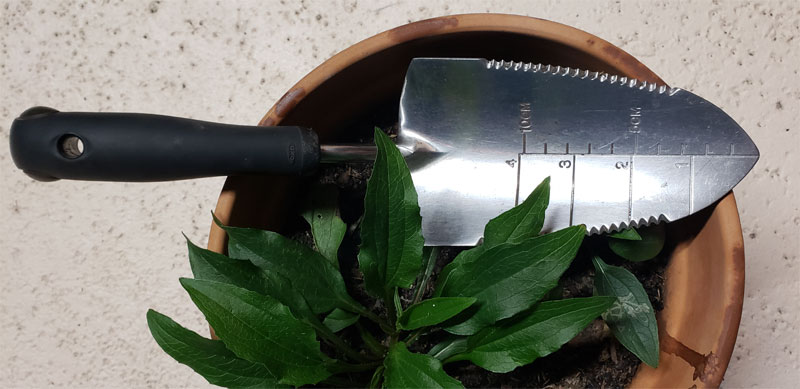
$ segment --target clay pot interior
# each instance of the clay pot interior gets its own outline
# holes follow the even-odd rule
[[[304,78],[281,99],[261,121],[262,125],[298,125],[314,128],[322,142],[348,142],[369,140],[374,126],[389,126],[397,120],[399,98],[407,65],[413,57],[476,57],[550,64],[610,72],[652,82],[664,83],[656,75],[625,52],[590,34],[552,22],[510,15],[460,15],[415,23],[383,33],[359,43],[332,58]],[[661,314],[659,326],[669,336],[662,336],[661,368],[657,369],[641,367],[634,379],[633,386],[705,387],[719,385],[730,357],[738,328],[743,290],[743,261],[741,231],[734,198],[730,194],[717,206],[669,227],[670,235],[678,240],[669,266],[666,286],[665,309]],[[215,213],[226,224],[286,231],[301,224],[295,210],[296,194],[304,179],[270,176],[228,177]],[[213,225],[208,248],[222,253],[226,244],[224,234]]]
[[[393,46],[357,62],[334,75],[307,95],[282,119],[281,124],[304,125],[317,129],[321,136],[321,140],[335,139],[340,140],[370,134],[375,125],[391,124],[384,121],[396,121],[400,94],[408,65],[413,57],[477,57],[491,59],[512,59],[516,61],[551,64],[618,73],[617,69],[593,56],[569,46],[551,41],[510,32],[461,32],[414,40]],[[265,124],[271,122],[267,117]]]

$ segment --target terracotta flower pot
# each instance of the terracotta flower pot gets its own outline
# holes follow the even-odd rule
[[[406,68],[413,57],[479,57],[493,59],[510,59],[604,71],[652,82],[664,83],[657,75],[624,51],[593,35],[558,23],[520,16],[491,14],[472,14],[443,17],[408,24],[369,38],[339,53],[315,69],[289,90],[261,120],[260,125],[292,124],[315,128],[322,141],[347,141],[369,133],[380,117],[395,117]],[[654,369],[642,364],[635,376],[632,386],[661,387],[714,387],[721,383],[733,350],[740,319],[743,299],[744,261],[741,227],[733,194],[729,194],[714,207],[684,220],[669,225],[669,237],[676,243],[666,274],[664,309],[659,316],[661,354],[659,368]],[[215,214],[224,222],[232,225],[282,230],[289,219],[297,218],[290,212],[300,180],[284,177],[229,177],[219,198]],[[209,247],[212,251],[223,252],[226,243],[224,233],[212,224]]]

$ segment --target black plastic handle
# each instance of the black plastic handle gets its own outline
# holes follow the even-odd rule
[[[158,115],[131,113],[100,113],[60,112],[46,107],[36,107],[26,111],[12,123],[10,134],[11,155],[16,165],[30,176],[43,182],[61,179],[134,182],[163,181],[252,173],[305,174],[314,170],[319,162],[319,147],[317,135],[309,129],[297,127],[264,127],[231,125]]]

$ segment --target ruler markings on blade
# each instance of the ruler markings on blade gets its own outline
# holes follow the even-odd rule
[[[628,208],[627,219],[632,221],[633,198],[633,182],[634,160],[633,156],[630,156],[629,174],[628,203]]]
[[[571,194],[570,209],[569,226],[573,226],[574,207],[575,199],[575,180],[576,162],[576,158],[573,154],[572,159],[572,175]]]
[[[482,223],[520,203],[547,177],[551,177],[550,204],[546,211],[544,232],[553,231],[570,225],[585,224],[591,234],[679,219],[713,203],[739,181],[758,159],[758,150],[740,126],[717,107],[690,92],[625,77],[558,66],[475,59],[415,59],[409,69],[401,105],[401,126],[410,144],[420,141],[437,155],[435,159],[420,158],[422,169],[411,172],[420,188],[424,233],[431,244],[444,241],[465,244],[475,242],[482,233]],[[452,180],[454,171],[469,172],[466,186]],[[469,209],[468,216],[459,216],[459,209]]]

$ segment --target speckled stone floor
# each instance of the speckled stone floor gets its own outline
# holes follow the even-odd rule
[[[487,11],[535,16],[568,24],[600,36],[634,55],[671,84],[689,89],[722,107],[749,132],[763,154],[754,170],[736,189],[745,237],[747,262],[746,299],[737,345],[723,385],[730,387],[794,387],[800,379],[800,238],[800,153],[800,76],[800,7],[796,1],[603,2],[599,1],[354,1],[173,1],[3,1],[0,7],[0,137],[5,146],[12,119],[31,105],[47,105],[62,110],[151,112],[241,124],[255,124],[272,104],[302,76],[340,50],[377,33],[408,22],[448,14]],[[0,360],[0,387],[200,387],[208,384],[186,367],[179,366],[159,349],[146,330],[145,311],[152,306],[197,331],[204,332],[204,322],[176,281],[190,272],[180,232],[201,243],[207,239],[209,216],[224,179],[218,178],[147,184],[61,182],[46,184],[35,182],[14,168],[6,146],[0,147],[0,216],[5,230],[0,236]]]

